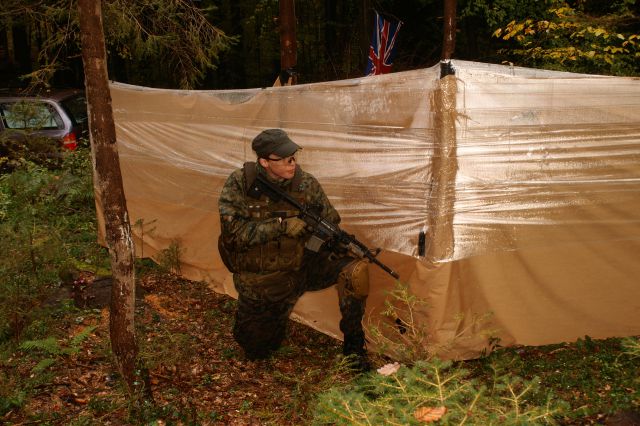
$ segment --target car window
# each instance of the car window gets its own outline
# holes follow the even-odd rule
[[[17,102],[0,104],[0,111],[5,128],[10,129],[31,129],[38,130],[63,129],[64,125],[61,117],[51,104],[43,102],[32,102],[21,101]]]
[[[84,124],[87,120],[87,107],[86,100],[84,96],[75,96],[67,99],[64,99],[61,103],[63,107],[68,113],[75,124]]]

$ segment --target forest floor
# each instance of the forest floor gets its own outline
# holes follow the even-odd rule
[[[341,366],[341,342],[292,321],[287,339],[281,349],[269,360],[253,362],[245,360],[231,333],[236,300],[214,292],[203,283],[187,281],[169,274],[148,274],[140,279],[136,312],[137,332],[141,357],[148,368],[153,403],[143,398],[133,402],[125,397],[125,391],[113,364],[109,344],[108,305],[108,280],[97,280],[94,289],[91,276],[84,278],[84,293],[75,295],[76,303],[88,308],[79,309],[64,299],[75,297],[70,290],[58,292],[55,299],[49,300],[62,349],[77,349],[77,353],[59,354],[41,350],[17,351],[0,364],[0,372],[16,386],[28,389],[29,397],[24,403],[0,417],[0,424],[122,425],[154,424],[295,425],[304,424],[309,415],[309,405],[318,391],[353,378],[355,374]],[[52,364],[42,371],[34,372],[42,359],[53,359]],[[72,343],[73,337],[91,331],[81,344]]]
[[[48,327],[47,335],[54,335],[53,348],[46,349],[45,339],[30,345],[24,343],[15,352],[0,354],[0,392],[13,397],[5,397],[0,424],[17,425],[49,424],[54,425],[301,425],[311,422],[315,396],[333,386],[348,383],[357,377],[342,364],[340,342],[292,321],[287,339],[281,349],[269,360],[254,362],[245,360],[231,333],[235,306],[233,298],[213,292],[206,284],[184,280],[170,274],[151,272],[140,276],[136,317],[140,354],[149,371],[148,379],[153,399],[128,399],[114,367],[109,342],[108,319],[109,278],[95,280],[90,275],[75,280],[76,291],[66,287],[44,302],[50,306],[48,319],[33,322],[29,327]],[[617,403],[623,398],[627,407],[638,407],[640,390],[624,382],[598,377],[592,382],[583,375],[606,374],[619,350],[618,341],[587,341],[581,343],[557,345],[553,347],[507,349],[520,363],[508,361],[516,374],[541,376],[550,383],[561,379],[556,388],[563,398],[571,400],[575,416],[565,419],[565,424],[601,424],[634,425],[633,411],[628,422],[614,423]],[[636,370],[628,372],[631,376],[638,374],[640,362],[629,364]],[[386,360],[374,355],[373,361],[379,368]],[[480,372],[483,368],[478,360],[468,364]],[[576,382],[567,379],[575,368]],[[586,358],[587,367],[574,360]],[[594,363],[589,354],[600,354]],[[600,359],[608,365],[598,365]]]

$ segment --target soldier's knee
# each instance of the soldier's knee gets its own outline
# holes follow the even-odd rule
[[[285,335],[286,323],[280,321],[255,324],[240,323],[236,321],[233,332],[234,338],[242,348],[249,359],[259,359],[268,357],[274,351],[278,349]]]
[[[361,260],[354,260],[354,261],[346,265],[339,274],[337,283],[339,292],[345,296],[352,296],[361,299],[363,299],[367,297],[369,293],[369,283],[368,262]]]

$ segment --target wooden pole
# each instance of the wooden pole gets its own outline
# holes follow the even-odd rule
[[[447,60],[451,59],[455,50],[456,22],[456,0],[444,0],[444,13],[443,34],[444,32],[443,41],[443,46],[441,60]]]
[[[281,52],[281,62],[280,85],[295,85],[297,82],[297,76],[295,72],[295,68],[297,64],[296,22],[295,19],[295,9],[294,0],[279,0],[279,7],[280,40]]]

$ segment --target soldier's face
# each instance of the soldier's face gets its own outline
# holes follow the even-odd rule
[[[263,167],[271,177],[275,178],[292,179],[295,173],[296,161],[295,154],[291,156],[283,158],[276,156],[278,155],[271,154],[267,159],[263,158],[259,160]]]

